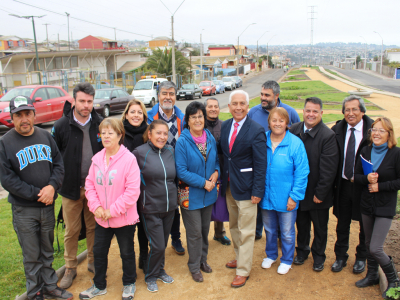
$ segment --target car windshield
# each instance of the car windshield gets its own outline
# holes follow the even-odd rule
[[[213,81],[215,83],[213,84],[219,85],[221,83],[217,80]]]
[[[210,86],[210,82],[202,82],[198,85],[201,86]]]
[[[233,80],[230,78],[225,78],[221,79],[225,82],[229,82]]]
[[[153,81],[140,81],[135,85],[134,90],[151,90],[153,85]]]
[[[33,93],[34,88],[16,88],[14,89],[13,89],[8,92],[1,98],[0,99],[1,102],[8,102],[13,98],[17,96],[23,95],[24,96],[31,97],[32,91]]]
[[[96,90],[95,96],[94,99],[108,99],[110,98],[111,90]]]
[[[181,89],[186,89],[191,90],[189,89],[194,89],[194,85],[192,84],[186,84],[184,85],[183,85]]]

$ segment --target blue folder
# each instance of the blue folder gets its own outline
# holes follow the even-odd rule
[[[373,164],[369,161],[367,161],[362,155],[361,157],[362,161],[362,165],[364,173],[364,175],[367,175],[373,172]]]

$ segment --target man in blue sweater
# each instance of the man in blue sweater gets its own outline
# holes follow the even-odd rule
[[[288,105],[281,102],[279,98],[280,92],[280,88],[279,84],[275,81],[269,80],[264,83],[261,88],[261,94],[260,96],[261,104],[258,105],[250,109],[248,116],[255,121],[264,127],[265,131],[269,131],[268,120],[269,112],[276,107],[283,107],[288,112],[289,116],[289,126],[295,123],[300,122],[299,116],[295,109]],[[263,226],[262,219],[261,211],[262,210],[258,209],[257,217],[256,240],[261,239]]]

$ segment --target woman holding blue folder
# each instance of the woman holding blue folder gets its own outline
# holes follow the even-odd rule
[[[400,187],[400,148],[396,147],[397,144],[391,121],[385,117],[379,117],[372,125],[370,132],[370,146],[362,148],[361,155],[366,161],[359,160],[355,168],[355,182],[363,186],[360,204],[368,254],[368,271],[365,278],[356,282],[357,287],[365,287],[379,284],[379,280],[378,269],[380,264],[388,280],[388,287],[382,296],[387,299],[386,293],[389,288],[399,286],[400,282],[392,258],[387,255],[383,250],[383,245],[387,235],[391,226],[392,220],[396,213],[397,194]]]

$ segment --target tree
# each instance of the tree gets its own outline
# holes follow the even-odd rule
[[[200,51],[197,49],[193,49],[195,50],[191,51],[191,55],[194,56],[200,56]]]
[[[272,57],[270,54],[268,57],[268,66],[271,67],[272,67],[273,63],[272,62]],[[263,60],[267,60],[267,55],[263,55],[259,57],[263,59]]]
[[[166,74],[166,76],[172,75],[172,50],[162,50],[159,48],[153,51],[153,55],[148,58],[145,64],[146,67],[151,70],[162,74]],[[180,51],[175,51],[175,65],[176,73],[183,75],[187,73],[187,69],[191,67],[190,62],[187,58],[184,57]]]
[[[356,58],[356,64],[358,65],[361,61],[361,57],[359,54]]]

